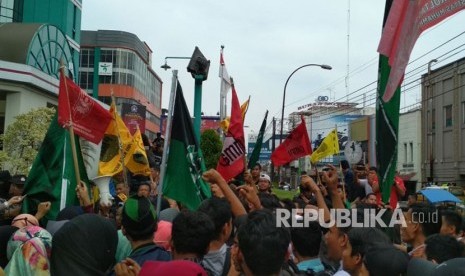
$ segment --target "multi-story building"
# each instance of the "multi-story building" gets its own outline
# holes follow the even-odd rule
[[[69,69],[74,76],[77,71],[79,59],[81,20],[82,0],[59,1],[53,0],[43,0],[39,1],[33,0],[5,0],[0,2],[0,23],[34,23],[49,24],[54,26],[64,34],[71,52],[72,59],[69,63]],[[53,33],[49,40],[55,40]],[[49,74],[57,74],[57,72],[49,72]]]
[[[56,106],[59,80],[58,80],[60,64],[62,59],[70,73],[74,74],[75,80],[78,66],[81,18],[81,0],[61,1],[43,0],[39,1],[31,0],[2,0],[0,4],[0,134],[4,131],[17,115],[27,112],[31,109],[46,106]]]
[[[439,184],[446,183],[456,183],[461,185],[465,185],[465,57],[456,61],[436,69],[422,76],[422,111],[421,115],[422,119],[422,171],[423,181],[434,182]]]
[[[127,32],[106,30],[81,31],[81,45],[79,79],[80,86],[95,97],[110,105],[112,92],[116,100],[117,109],[121,110],[121,104],[129,104],[133,106],[145,106],[145,129],[150,138],[154,138],[156,133],[160,131],[160,126],[162,91],[162,82],[160,78],[153,70],[151,66],[151,58],[152,52],[148,45],[140,40],[136,35]]]

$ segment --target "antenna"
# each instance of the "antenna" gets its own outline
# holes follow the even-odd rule
[[[350,61],[350,0],[348,0],[347,19],[347,73],[345,78],[346,96],[346,101],[349,102],[349,79],[350,65],[349,67]]]

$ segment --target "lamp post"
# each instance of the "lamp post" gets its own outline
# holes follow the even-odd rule
[[[160,67],[166,70],[171,68],[167,63],[167,59],[190,59],[189,63],[187,67],[187,71],[191,74],[195,81],[194,100],[194,129],[196,137],[198,142],[200,142],[201,111],[202,91],[202,85],[203,81],[207,80],[210,63],[210,61],[206,59],[197,46],[195,49],[191,57],[179,57],[175,56],[171,57],[165,57],[165,64]]]
[[[280,127],[280,145],[282,141],[283,129],[283,125],[284,115],[285,105],[286,91],[287,85],[290,79],[293,75],[295,73],[301,69],[305,67],[316,66],[326,70],[331,70],[332,68],[331,66],[323,64],[306,64],[299,67],[292,72],[286,80],[283,92],[283,96],[282,109]],[[278,174],[280,174],[280,170],[279,169]]]

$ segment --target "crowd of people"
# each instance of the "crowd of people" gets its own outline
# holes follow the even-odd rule
[[[412,275],[465,275],[464,240],[465,224],[461,214],[454,210],[439,210],[434,206],[416,202],[414,196],[409,196],[409,206],[403,210],[405,225],[367,227],[350,225],[325,225],[332,219],[330,210],[351,209],[360,214],[356,219],[360,222],[366,221],[366,209],[374,210],[375,215],[384,210],[383,220],[399,208],[398,201],[406,192],[403,182],[398,177],[393,184],[389,202],[383,205],[375,167],[351,168],[343,161],[341,175],[333,165],[321,172],[303,173],[300,180],[299,192],[293,199],[280,199],[273,193],[271,180],[258,163],[243,174],[243,181],[233,180],[228,182],[214,169],[205,172],[202,177],[211,187],[212,197],[203,201],[197,210],[188,210],[179,202],[163,197],[159,214],[156,210],[158,195],[158,168],[153,165],[151,177],[132,177],[128,183],[115,177],[114,198],[112,206],[101,206],[85,185],[79,185],[75,190],[81,206],[69,206],[61,210],[55,220],[43,220],[51,206],[50,202],[39,203],[36,214],[20,213],[26,175],[9,176],[7,171],[1,173],[0,194],[0,214],[2,218],[0,229],[0,265],[5,275],[245,275],[371,275],[379,276]],[[286,227],[277,223],[279,210],[286,210],[293,214]],[[317,220],[305,221],[305,210],[322,210]],[[296,226],[295,222],[305,222],[302,226]]]

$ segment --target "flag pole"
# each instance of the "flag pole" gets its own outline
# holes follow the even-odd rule
[[[170,98],[168,112],[167,124],[166,128],[164,145],[163,150],[162,162],[160,170],[160,174],[158,190],[157,200],[156,213],[158,218],[160,213],[161,207],[161,203],[163,192],[163,186],[164,178],[166,173],[166,169],[168,156],[168,150],[171,137],[172,122],[175,102],[176,93],[177,85],[177,78],[178,70],[173,70],[172,82]]]
[[[68,110],[69,114],[69,127],[68,127],[70,134],[70,139],[74,165],[76,181],[76,185],[80,185],[81,182],[79,168],[77,157],[77,152],[76,148],[74,131],[70,104],[69,100],[69,96],[68,87],[66,81],[65,68],[63,58],[61,61],[60,72],[62,75],[63,80],[67,97]]]
[[[111,90],[111,98],[115,108],[113,115],[114,123],[116,127],[117,134],[118,140],[118,144],[120,152],[121,166],[122,164],[123,181],[124,183],[129,186],[127,175],[127,169],[125,166],[124,162],[125,158],[125,154],[123,150],[123,146],[122,142],[121,135],[118,124],[116,121],[116,111],[117,113],[116,106],[116,101],[114,95],[112,87]]]
[[[340,161],[338,157],[339,163],[339,171],[340,171],[342,175],[341,179],[342,183],[343,201],[345,205],[346,200],[346,196],[345,185],[344,176],[342,170],[341,162]],[[338,137],[337,124],[335,124],[335,131],[336,137]],[[339,138],[337,141],[339,142]],[[339,157],[339,153],[337,153],[338,155]],[[339,173],[338,174],[339,176]]]

